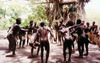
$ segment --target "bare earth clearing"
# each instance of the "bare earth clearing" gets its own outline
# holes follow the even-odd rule
[[[28,58],[28,57],[30,54],[30,47],[26,45],[25,44],[25,48],[17,49],[16,52],[16,56],[14,57],[7,57],[5,56],[12,53],[5,53],[6,49],[7,51],[8,45],[8,40],[3,38],[5,37],[7,33],[4,29],[4,31],[0,31],[0,63],[42,63],[40,61],[41,59],[40,54],[40,52],[38,57],[36,54],[37,49],[35,49],[34,54],[34,58]],[[72,55],[72,59],[70,63],[100,63],[100,53],[99,49],[97,45],[94,45],[90,44],[89,47],[89,55],[86,57],[85,55],[83,59],[81,58],[76,58],[78,55],[78,51],[75,51],[74,55],[73,53]],[[58,46],[58,45],[54,43],[50,43],[50,54],[49,58],[48,63],[63,63],[63,51],[62,46]],[[68,55],[67,56],[68,58]]]

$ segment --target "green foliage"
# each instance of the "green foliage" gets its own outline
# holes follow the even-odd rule
[[[0,3],[0,28],[2,29],[6,29],[13,25],[15,23],[15,19],[19,17],[22,19],[22,23],[21,26],[25,26],[24,27],[29,25],[30,20],[34,20],[32,21],[37,22],[38,26],[41,20],[46,22],[46,24],[50,23],[48,21],[47,15],[46,17],[46,11],[45,6],[41,5],[36,5],[35,6],[34,1],[30,0],[28,1],[22,0],[12,0],[10,1],[9,1],[7,5],[3,4],[6,2],[2,2],[2,6]],[[23,3],[21,2],[23,1]],[[3,8],[4,6],[4,10]]]
[[[0,10],[0,15],[4,15],[4,11],[1,7]]]
[[[5,19],[0,19],[0,29],[7,29],[13,25],[14,22],[15,24],[15,20],[14,19],[4,18]]]
[[[41,19],[44,20],[48,20],[46,14],[46,10],[44,6],[37,6],[37,8],[32,9],[36,12],[33,12],[33,16],[34,14],[33,18],[36,18],[34,19],[40,21]]]

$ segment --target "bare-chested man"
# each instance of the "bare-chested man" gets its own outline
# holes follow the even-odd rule
[[[45,46],[46,54],[46,62],[45,63],[49,62],[48,61],[49,54],[50,48],[49,42],[48,39],[48,33],[50,32],[51,35],[53,36],[51,33],[49,27],[45,26],[45,23],[43,22],[40,23],[41,28],[39,28],[38,32],[40,37],[40,41],[41,51],[41,63],[44,63],[43,58],[44,52],[44,48]]]
[[[39,35],[38,33],[35,41],[35,46],[38,46],[37,53],[38,56],[40,48],[39,41]],[[33,29],[33,33],[36,33],[39,28],[39,25],[38,27],[36,22],[35,21]],[[37,42],[37,43],[36,44],[36,42]]]
[[[60,43],[61,46],[62,44],[63,36],[61,32],[59,30],[58,32],[58,39]],[[64,27],[65,27],[63,24],[63,20],[61,20],[60,23],[59,27],[58,25],[59,29],[60,30]]]
[[[20,38],[19,48],[22,46],[23,49],[25,44],[25,39],[26,31],[25,30],[21,30],[25,28],[23,27],[21,27],[21,29],[19,32],[19,40]]]
[[[8,33],[7,38],[9,42],[9,51],[12,51],[12,55],[7,55],[7,57],[11,57],[15,56],[16,44],[16,39],[18,35],[18,34],[21,29],[19,25],[20,23],[21,25],[21,19],[19,18],[16,19],[16,24],[14,24],[11,28]]]
[[[38,46],[37,55],[38,55],[40,47],[39,42],[39,36],[37,32],[38,28],[39,28],[36,23],[36,21],[33,27],[32,26],[33,33],[30,39],[30,43],[29,44],[31,47],[31,55],[27,58],[34,58],[33,53],[35,47],[36,49],[36,46]]]
[[[86,24],[85,30],[84,28],[85,35],[84,46],[85,44],[86,53],[83,55],[88,56],[88,47],[90,40],[89,39],[89,35],[88,37],[90,30],[90,25],[88,21]]]
[[[98,27],[97,29],[97,25],[95,25],[95,22],[93,22],[91,28],[90,27],[90,32],[91,36],[90,34],[90,39],[92,43],[92,44],[96,44],[95,40],[94,40]]]
[[[84,45],[85,40],[84,42],[85,38],[84,29],[84,26],[81,20],[82,19],[77,19],[77,23],[76,21],[77,25],[76,30],[75,30],[78,36],[78,40],[77,41],[79,54],[79,58],[83,58]]]
[[[72,33],[71,29],[70,29],[73,24],[73,22],[72,21],[68,21],[68,24],[67,22],[66,27],[61,29],[60,31],[62,32],[65,39],[65,41],[63,43],[63,53],[64,61],[66,61],[66,50],[68,47],[69,54],[68,61],[72,60],[71,59],[72,50],[72,46],[74,41],[73,42],[74,37],[73,39],[72,35],[71,31]]]
[[[33,21],[31,19],[30,24],[28,27],[27,39],[27,46],[29,41],[29,40],[33,33]]]

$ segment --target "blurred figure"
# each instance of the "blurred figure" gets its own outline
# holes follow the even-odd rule
[[[91,27],[90,30],[90,39],[92,44],[96,44],[94,40],[95,35],[97,31],[97,25],[95,25],[95,22],[93,22]]]
[[[31,47],[31,55],[27,58],[33,58],[34,57],[33,54],[34,50],[36,47],[37,46],[38,46],[37,55],[38,55],[40,49],[39,38],[39,34],[37,32],[38,28],[39,28],[36,23],[36,21],[32,29],[33,31],[33,33],[30,39],[30,43],[29,44]]]
[[[7,36],[7,38],[9,42],[9,51],[12,51],[12,55],[7,55],[7,57],[11,57],[15,56],[16,44],[17,39],[16,41],[16,39],[18,35],[18,34],[21,29],[19,25],[20,23],[21,25],[21,18],[17,18],[16,20],[16,24],[13,25],[9,31],[9,32]]]
[[[33,21],[31,19],[30,24],[28,27],[27,39],[27,46],[29,41],[29,40],[33,33]]]
[[[64,27],[65,27],[63,24],[63,20],[61,20],[59,25],[58,28],[59,28],[58,32],[58,40],[60,45],[62,45],[63,36],[61,32],[59,30],[60,30]]]
[[[46,54],[46,62],[45,63],[48,63],[49,54],[50,50],[50,46],[48,38],[48,33],[50,32],[51,35],[54,36],[52,34],[49,27],[45,26],[45,23],[43,22],[41,22],[40,25],[41,26],[38,31],[40,39],[41,52],[41,63],[44,63],[43,58],[45,57],[43,57],[44,55],[44,48],[45,46]]]
[[[25,43],[25,39],[26,31],[21,29],[25,29],[23,27],[22,26],[20,31],[19,32],[19,38],[20,42],[19,45],[19,49],[20,47],[24,48]]]
[[[84,28],[85,35],[84,46],[85,44],[86,53],[83,55],[88,56],[88,46],[90,42],[89,36],[90,30],[90,25],[88,21],[86,24],[85,30]]]
[[[73,42],[74,38],[71,33],[72,32],[70,28],[71,28],[72,25],[73,27],[73,22],[72,21],[68,21],[68,24],[67,22],[66,27],[62,28],[61,31],[62,32],[65,39],[63,43],[63,53],[64,61],[66,61],[66,49],[68,48],[69,55],[68,60],[69,61],[71,61],[72,48],[73,44],[74,40]]]
[[[83,58],[84,45],[84,36],[85,36],[83,32],[84,31],[83,27],[84,28],[82,25],[82,23],[80,19],[78,19],[77,22],[77,26],[74,32],[77,33],[78,37],[77,43],[78,45],[79,57],[82,58]]]
[[[56,22],[56,24],[54,26],[56,34],[55,42],[57,43],[58,37],[58,33],[59,27],[58,26],[58,22]]]

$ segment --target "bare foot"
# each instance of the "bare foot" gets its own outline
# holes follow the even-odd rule
[[[84,56],[88,56],[88,54],[84,54]]]
[[[7,50],[6,53],[10,53],[11,51],[12,50]]]
[[[17,55],[13,54],[15,55],[6,55],[6,57],[15,57]]]
[[[35,56],[32,55],[28,56],[28,58],[35,58],[33,57]]]

